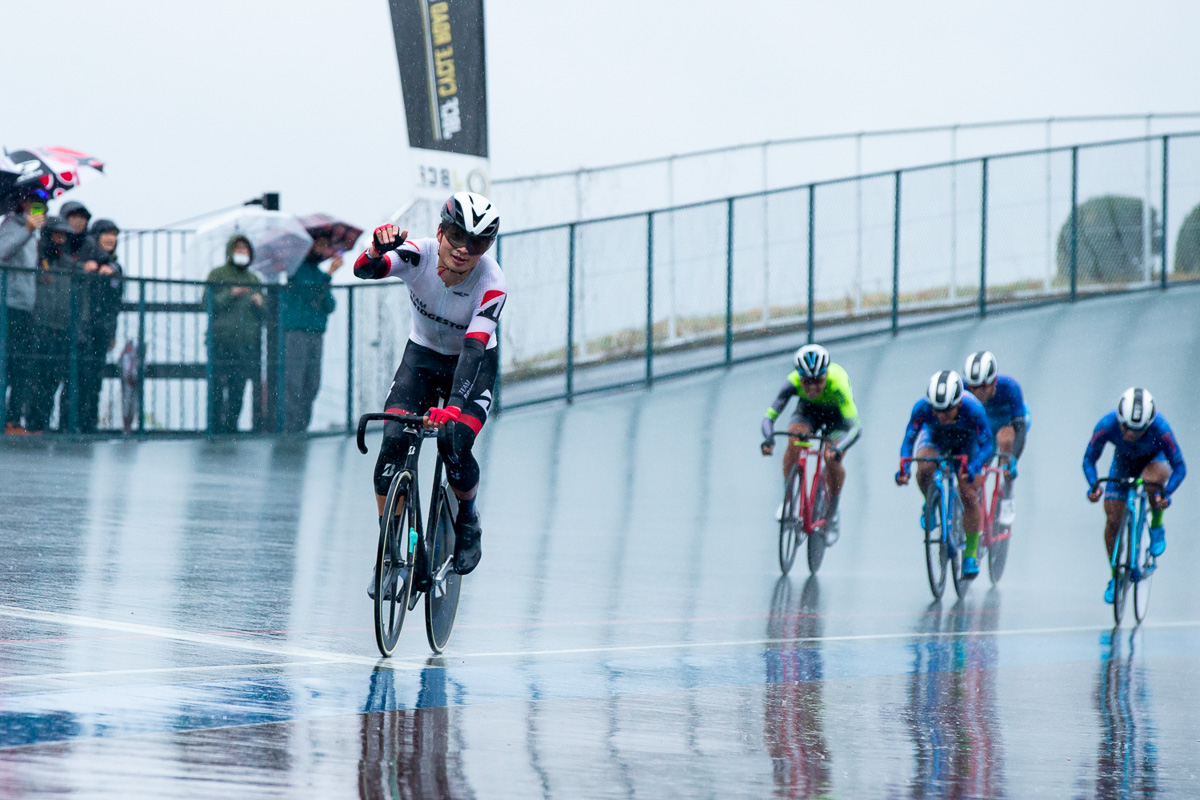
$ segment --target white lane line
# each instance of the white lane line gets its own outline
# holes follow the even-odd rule
[[[0,616],[55,624],[87,627],[155,638],[167,639],[211,646],[314,661],[356,664],[375,667],[381,659],[355,655],[277,645],[211,634],[205,634],[133,623],[122,622],[53,612],[38,611],[0,605]],[[387,665],[393,669],[421,669],[423,665],[388,660]]]
[[[990,631],[986,630],[915,632],[784,638],[770,638],[729,641],[630,645],[481,653],[447,653],[442,656],[447,660],[518,657],[571,655],[732,647],[758,647],[775,645],[925,639],[1066,634],[1112,631],[1112,625],[1049,628],[1034,628]],[[1139,628],[1165,628],[1200,627],[1200,620],[1156,623],[1143,623]],[[1121,628],[1122,632],[1133,633],[1135,628]]]
[[[226,671],[243,671],[299,668],[313,666],[325,666],[338,665],[344,663],[339,661],[299,661],[292,662],[257,663],[184,667],[165,667],[133,669],[16,675],[0,677],[0,685],[12,683],[45,681],[50,682],[62,679],[71,679],[181,673],[210,673]]]

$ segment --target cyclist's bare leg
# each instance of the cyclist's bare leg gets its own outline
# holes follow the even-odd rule
[[[1015,431],[1012,425],[1007,425],[998,429],[995,434],[996,450],[999,457],[999,462],[1002,466],[1008,462],[1012,457],[1013,445],[1015,438]]]
[[[1160,484],[1165,486],[1169,479],[1171,474],[1171,470],[1169,464],[1164,461],[1153,461],[1146,466],[1141,475],[1143,481]]]
[[[973,482],[968,482],[960,477],[959,484],[960,495],[963,505],[962,525],[965,532],[978,532],[981,528],[982,519],[981,500],[981,490],[984,483],[982,476],[977,476]]]
[[[936,465],[932,462],[918,462],[916,476],[918,485],[923,495],[926,494],[933,477]],[[919,459],[926,458],[937,458],[940,454],[936,449],[930,448],[920,448],[914,453],[914,457]]]
[[[1104,508],[1106,516],[1105,531],[1105,539],[1106,549],[1110,562],[1125,508],[1127,504],[1122,500],[1104,499]]]
[[[830,495],[835,503],[840,494],[844,484],[846,472],[840,454],[827,449],[824,460],[826,480]]]
[[[787,449],[785,451],[783,461],[783,472],[784,480],[786,481],[798,459],[799,449],[789,437]],[[788,433],[803,438],[807,436],[812,432],[807,425],[797,422],[789,424]]]

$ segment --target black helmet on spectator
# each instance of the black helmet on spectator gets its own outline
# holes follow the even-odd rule
[[[104,233],[120,233],[120,229],[112,220],[106,219],[99,219],[91,224],[90,234],[94,236],[98,236]]]

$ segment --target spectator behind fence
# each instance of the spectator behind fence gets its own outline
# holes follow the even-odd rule
[[[33,312],[36,294],[36,271],[38,264],[38,233],[46,221],[46,205],[41,200],[30,196],[18,200],[13,211],[0,218],[0,266],[9,267],[6,271],[7,296],[3,299],[7,306],[7,357],[6,380],[9,391],[6,408],[5,433],[25,433],[22,420],[29,397],[32,378],[31,359],[33,328]]]
[[[80,253],[86,247],[88,240],[88,226],[91,219],[91,213],[82,203],[75,201],[67,201],[61,207],[57,215],[66,220],[72,230],[68,233],[67,253],[81,262]]]
[[[263,313],[263,298],[259,287],[260,279],[248,269],[253,260],[253,247],[246,237],[236,234],[226,243],[226,264],[211,271],[206,279],[210,284],[205,291],[205,304],[212,311],[209,323],[211,369],[213,380],[209,388],[209,428],[212,433],[236,432],[242,407],[246,381],[258,383],[261,377],[261,333]]]
[[[48,427],[58,390],[64,388],[60,399],[59,430],[66,430],[70,395],[77,387],[67,385],[71,345],[70,339],[73,311],[73,280],[81,268],[77,260],[69,254],[69,237],[73,229],[61,216],[48,216],[40,243],[41,268],[38,272],[34,310],[32,381],[25,426],[32,432],[43,431]]]
[[[311,421],[313,405],[320,388],[323,341],[328,318],[336,306],[330,286],[331,276],[342,264],[342,255],[331,248],[330,236],[316,237],[310,250],[282,293],[281,326],[285,336],[284,431],[291,433],[307,431]],[[319,263],[332,256],[328,275],[319,268]]]
[[[79,338],[79,430],[91,434],[97,430],[103,373],[108,353],[115,345],[115,338],[123,291],[122,270],[117,260],[116,251],[120,229],[111,220],[101,219],[92,224],[90,234],[78,253],[78,260],[83,265],[84,276],[81,283]]]

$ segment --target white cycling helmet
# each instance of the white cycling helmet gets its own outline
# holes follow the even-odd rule
[[[798,349],[795,354],[794,359],[795,368],[803,378],[815,379],[825,375],[828,370],[830,359],[828,351],[822,346],[815,344],[808,344]]]
[[[952,370],[945,370],[932,375],[927,391],[927,399],[936,411],[944,411],[957,406],[961,403],[964,389],[962,380],[958,373]]]
[[[963,377],[968,387],[977,387],[988,384],[994,381],[999,373],[995,356],[989,351],[977,351],[966,359]]]
[[[492,239],[499,233],[499,216],[495,205],[483,195],[471,192],[457,192],[450,197],[443,206],[441,212],[441,219],[444,224],[456,225],[469,235],[485,239]]]
[[[1117,405],[1117,417],[1121,425],[1132,430],[1143,430],[1149,427],[1156,415],[1155,403],[1150,392],[1141,388],[1131,387],[1123,393]]]

